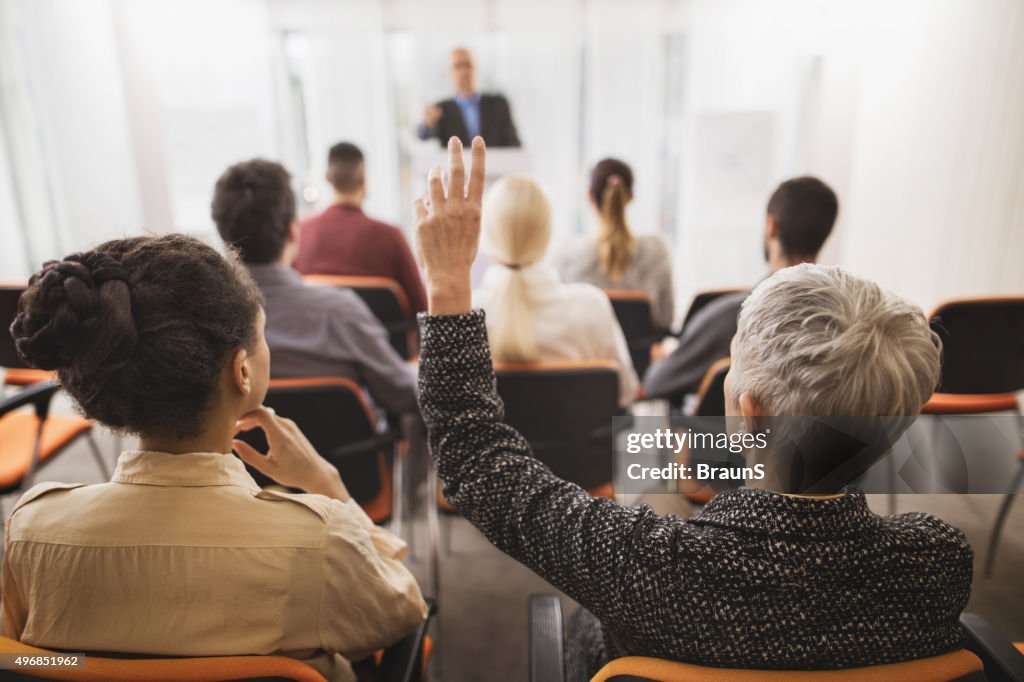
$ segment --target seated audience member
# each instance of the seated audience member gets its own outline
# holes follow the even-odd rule
[[[298,250],[294,266],[301,274],[314,274],[383,277],[395,280],[404,291],[414,314],[426,310],[426,299],[419,271],[406,239],[399,228],[368,217],[361,208],[367,192],[363,153],[355,145],[343,142],[333,146],[329,151],[327,179],[335,190],[335,202],[325,210],[302,221]]]
[[[625,162],[609,158],[599,162],[591,172],[591,182],[588,196],[599,217],[600,226],[597,235],[572,242],[560,255],[559,270],[565,280],[571,282],[584,282],[606,289],[626,289],[644,291],[650,297],[655,326],[668,330],[673,322],[674,308],[671,264],[668,250],[663,240],[654,235],[634,236],[626,219],[626,207],[633,197],[633,171]]]
[[[764,252],[770,273],[801,263],[813,263],[832,229],[838,212],[838,202],[835,194],[824,182],[812,177],[800,177],[784,181],[773,193],[768,203],[764,241]],[[749,292],[721,295],[696,313],[686,325],[677,349],[648,369],[643,380],[644,396],[650,399],[667,399],[677,405],[681,404],[686,394],[696,393],[705,374],[716,361],[729,355],[730,342],[736,331],[738,311]]]
[[[747,451],[748,465],[763,464],[769,475],[749,487],[720,493],[693,519],[656,515],[649,507],[627,508],[560,479],[532,456],[528,442],[502,420],[502,405],[496,392],[483,314],[472,310],[469,273],[478,235],[484,145],[474,140],[472,178],[467,192],[445,196],[439,173],[429,179],[430,202],[417,204],[417,237],[426,271],[431,314],[422,317],[420,399],[446,497],[498,548],[523,563],[584,607],[572,618],[567,649],[571,678],[585,680],[609,659],[626,655],[650,656],[718,667],[794,669],[822,669],[864,666],[932,656],[961,648],[966,641],[957,621],[969,598],[973,553],[961,532],[931,515],[916,512],[882,518],[869,509],[864,494],[840,481],[849,462],[830,448],[803,452],[805,467],[830,470],[833,487],[804,481],[801,470],[771,448]],[[920,308],[838,268],[806,264],[781,270],[757,286],[742,306],[725,393],[732,428],[754,432],[764,415],[899,417],[904,429],[931,394],[939,375],[939,343]],[[463,187],[461,146],[454,141],[449,187]]]
[[[268,385],[269,353],[263,336],[264,318],[258,289],[232,253],[226,257],[192,237],[173,235],[116,240],[45,265],[31,280],[11,330],[21,356],[34,367],[54,371],[84,415],[114,430],[140,436],[140,450],[121,454],[111,482],[95,485],[42,483],[25,493],[8,519],[2,565],[2,634],[31,645],[71,651],[110,652],[149,656],[290,655],[307,661],[331,680],[355,680],[349,663],[401,638],[425,617],[426,610],[415,580],[402,563],[405,543],[374,525],[348,493],[336,470],[320,457],[291,422],[260,406]],[[261,490],[232,453],[233,446],[245,461],[283,485],[305,490],[307,495]],[[259,426],[266,432],[271,451],[265,457],[232,438],[237,431]]]
[[[291,266],[298,248],[298,223],[295,218],[295,202],[288,172],[278,163],[257,159],[236,164],[227,169],[217,182],[212,203],[212,215],[222,239],[240,250],[242,258],[262,293],[267,317],[266,335],[271,354],[271,375],[276,378],[340,376],[352,379],[368,387],[374,402],[390,414],[416,413],[415,372],[396,352],[389,342],[387,331],[358,295],[348,289],[324,286],[307,286]]]
[[[487,312],[487,323],[495,360],[510,363],[592,360],[610,360],[619,364],[620,403],[625,407],[635,399],[638,383],[624,336],[607,296],[600,290],[588,284],[562,282],[556,270],[542,261],[548,248],[551,232],[550,204],[541,187],[528,176],[507,176],[496,183],[488,193],[483,216],[483,248],[492,261],[475,296],[476,304]]]

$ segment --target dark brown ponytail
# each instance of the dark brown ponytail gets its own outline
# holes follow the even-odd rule
[[[631,168],[622,161],[609,158],[601,161],[596,165],[591,174],[590,193],[601,218],[601,229],[597,238],[600,269],[612,282],[618,281],[632,262],[635,245],[635,241],[625,215],[626,205],[632,199],[633,177]]]

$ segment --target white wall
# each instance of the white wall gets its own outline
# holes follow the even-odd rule
[[[1024,292],[1024,4],[1013,0],[921,2],[899,3],[900,11],[874,33],[874,40],[864,59],[842,246],[842,264],[877,280],[929,309],[944,299],[966,296]]]
[[[584,196],[588,166],[604,155],[620,155],[636,167],[637,195],[629,214],[638,232],[657,231],[672,239],[681,307],[695,290],[753,283],[764,271],[760,243],[767,197],[779,181],[797,174],[819,174],[841,195],[840,221],[822,257],[872,277],[928,308],[948,296],[1024,291],[1024,5],[1015,0],[909,0],[899,3],[830,0],[634,0],[495,0],[489,3],[350,0],[189,0],[172,4],[121,0],[0,0],[0,115],[8,132],[7,168],[19,177],[18,204],[9,181],[0,189],[0,215],[17,216],[18,231],[5,219],[3,276],[17,275],[17,238],[36,262],[121,234],[179,229],[213,236],[207,208],[215,179],[229,163],[259,155],[282,160],[304,184],[320,190],[311,208],[330,200],[322,177],[327,146],[341,139],[353,140],[368,152],[369,212],[409,227],[408,204],[423,182],[409,173],[414,127],[424,105],[448,93],[446,51],[459,42],[477,50],[482,86],[508,93],[535,170],[552,195],[558,239],[592,224]],[[301,82],[305,112],[298,108],[290,86]]]
[[[10,144],[7,150],[10,170],[17,174],[21,195],[22,233],[28,243],[33,270],[45,259],[107,239],[137,231],[142,221],[130,141],[125,133],[128,127],[109,1],[103,0],[37,0],[21,2],[6,1],[0,10],[0,50],[3,75],[0,101]]]

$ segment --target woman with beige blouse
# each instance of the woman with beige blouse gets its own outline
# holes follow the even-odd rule
[[[269,352],[263,336],[264,318],[258,289],[232,253],[226,258],[194,238],[174,235],[117,240],[48,264],[31,279],[12,330],[20,355],[32,366],[54,371],[83,414],[113,429],[140,436],[141,450],[121,454],[111,482],[96,485],[41,483],[24,494],[7,523],[1,578],[3,635],[36,646],[74,651],[170,656],[284,654],[307,661],[331,680],[355,680],[350,663],[400,639],[422,621],[427,611],[415,580],[403,564],[405,543],[374,525],[349,495],[337,471],[314,451],[294,423],[261,406],[269,381]],[[232,451],[233,446],[242,459],[281,484],[306,491],[299,495],[260,489]],[[239,430],[262,427],[271,449],[263,456],[233,437]]]

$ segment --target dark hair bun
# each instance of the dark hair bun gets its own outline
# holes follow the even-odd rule
[[[19,301],[19,311],[10,329],[20,356],[30,365],[45,370],[65,370],[77,374],[101,368],[113,369],[125,363],[137,345],[138,335],[133,317],[127,270],[117,260],[108,254],[96,250],[71,255],[61,261],[50,261],[30,279],[29,287]]]

